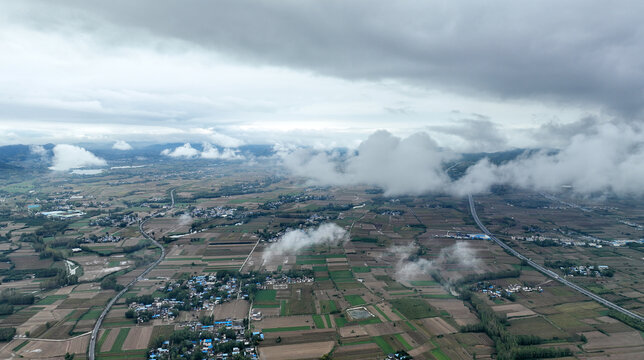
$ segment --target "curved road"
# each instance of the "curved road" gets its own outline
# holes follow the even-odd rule
[[[553,271],[542,266],[521,254],[494,236],[481,222],[476,212],[473,197],[468,195],[471,214],[479,228],[496,243],[511,254],[520,259],[526,262],[531,266],[544,274],[577,291],[606,306],[628,316],[640,321],[644,321],[644,317],[621,307],[575,284],[563,278]]]
[[[161,254],[159,258],[149,266],[138,276],[129,283],[114,297],[109,302],[99,317],[91,333],[88,351],[88,360],[95,360],[96,343],[100,327],[105,317],[111,308],[120,297],[128,291],[130,287],[143,278],[155,267],[162,261],[165,256],[165,250],[163,246],[150,236],[143,230],[143,226],[149,218],[139,223],[139,230],[144,237],[160,248]],[[174,205],[174,189],[172,189],[170,194],[171,196],[171,209]]]

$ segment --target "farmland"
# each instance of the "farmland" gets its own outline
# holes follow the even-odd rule
[[[157,342],[200,322],[250,319],[247,328],[266,337],[256,345],[261,359],[276,359],[287,353],[294,358],[317,358],[330,353],[334,359],[383,358],[387,354],[403,349],[418,359],[463,359],[496,357],[503,350],[494,335],[480,322],[491,314],[498,318],[504,331],[522,346],[529,341],[558,348],[574,349],[572,358],[593,359],[602,348],[615,357],[630,357],[644,350],[637,328],[611,316],[607,309],[530,268],[489,240],[467,237],[477,231],[463,199],[440,195],[388,198],[365,187],[312,187],[259,166],[240,169],[224,165],[211,167],[195,162],[113,171],[90,177],[66,176],[26,181],[2,180],[6,201],[1,204],[0,235],[8,240],[1,242],[0,327],[15,328],[17,337],[3,346],[0,357],[42,358],[45,354],[86,356],[88,335],[106,303],[124,285],[137,277],[160,254],[138,232],[138,222],[148,218],[143,230],[162,243],[168,255],[153,271],[136,283],[106,316],[97,340],[97,359],[143,359]],[[633,311],[642,312],[643,294],[641,248],[636,245],[610,246],[611,238],[633,238],[635,231],[619,220],[644,223],[644,210],[637,204],[611,198],[606,206],[593,205],[590,213],[532,193],[518,191],[477,197],[480,219],[506,242],[542,265],[564,260],[576,267],[612,269],[587,276],[578,272],[569,279]],[[341,245],[313,244],[269,256],[273,244],[290,229],[314,229],[324,223],[334,223],[347,234]],[[126,299],[158,299],[180,295],[182,287],[205,298],[186,298],[190,306],[174,303],[171,311],[138,310],[142,317],[126,317],[132,306]],[[59,202],[85,213],[79,218],[58,221],[41,217],[21,204],[36,203],[53,209]],[[554,238],[587,243],[590,236],[608,241],[602,246],[552,244]],[[218,288],[198,293],[194,276],[212,277]],[[493,289],[538,288],[497,296],[487,291],[491,285]],[[175,207],[169,205],[169,190],[176,189]],[[260,273],[252,283],[242,279]],[[558,265],[550,267],[568,277]],[[52,341],[62,342],[55,350]],[[467,254],[473,261],[462,261]]]

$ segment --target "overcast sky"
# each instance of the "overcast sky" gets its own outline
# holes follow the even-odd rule
[[[292,143],[317,147],[356,146],[380,128],[402,137],[421,131],[428,132],[439,146],[458,151],[493,151],[517,147],[558,146],[572,135],[589,132],[600,122],[639,123],[644,111],[644,27],[642,2],[570,1],[444,1],[212,1],[109,0],[0,1],[0,144],[26,143],[31,144],[101,141],[204,141],[228,147],[248,143]]]

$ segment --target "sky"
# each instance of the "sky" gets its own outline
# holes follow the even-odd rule
[[[506,1],[423,2],[415,1],[187,1],[0,1],[0,140],[0,144],[27,144],[128,141],[205,141],[226,147],[252,143],[305,145],[325,149],[341,146],[356,147],[378,129],[403,137],[425,131],[441,146],[456,151],[496,151],[519,147],[564,146],[567,140],[558,131],[563,127],[584,129],[584,123],[640,122],[644,87],[644,25],[639,18],[644,6],[641,2],[567,2],[545,1],[529,4]]]
[[[370,184],[381,187],[387,195],[445,192],[460,195],[487,191],[494,184],[508,184],[548,192],[566,187],[585,194],[644,195],[644,35],[644,3],[635,1],[542,1],[529,3],[512,1],[330,1],[287,0],[274,1],[206,0],[174,1],[0,0],[0,144],[55,144],[51,170],[108,165],[78,144],[105,143],[125,153],[142,142],[183,143],[160,154],[178,159],[249,160],[237,148],[249,144],[273,144],[278,160],[292,173],[322,185]],[[446,171],[446,165],[460,161],[462,153],[494,152],[516,149],[533,149],[510,163],[494,164],[484,159],[469,168],[463,177],[454,182]]]

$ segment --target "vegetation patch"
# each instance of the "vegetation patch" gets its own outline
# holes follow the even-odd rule
[[[396,310],[403,314],[405,318],[412,319],[417,319],[435,316],[437,316],[437,314],[431,307],[428,303],[421,299],[415,298],[403,298],[401,299],[397,299],[391,300],[391,303],[395,310]]]
[[[330,313],[337,312],[338,310],[334,300],[320,300],[320,308],[322,313]]]
[[[29,343],[29,340],[26,340],[24,341],[12,349],[13,352],[15,352],[19,350]]]
[[[317,314],[312,316],[316,328],[321,329],[325,328],[324,320],[322,319],[321,315],[317,315]]]
[[[266,328],[262,329],[263,334],[264,333],[279,332],[281,332],[295,331],[308,330],[312,328],[309,326],[296,326],[292,327],[286,327],[270,328]]]
[[[354,273],[367,273],[371,271],[371,268],[368,266],[355,266],[351,268]]]
[[[395,334],[394,336],[397,341],[401,344],[403,345],[404,349],[408,351],[412,349],[413,347],[403,338],[401,334]]]
[[[372,337],[374,343],[375,343],[382,349],[385,354],[390,354],[395,352],[395,350],[392,345],[387,342],[383,337],[379,336],[374,336],[376,337]]]
[[[50,305],[54,303],[59,300],[62,300],[67,298],[67,295],[50,295],[40,300],[35,304],[40,305]]]
[[[111,349],[110,352],[116,352],[121,351],[121,349],[130,331],[130,328],[121,328]]]
[[[361,296],[357,295],[346,295],[345,298],[349,303],[352,306],[357,306],[361,305],[366,304],[366,301],[363,300]]]
[[[444,353],[439,349],[433,349],[431,352],[432,356],[433,356],[438,360],[450,360],[450,358]]]

